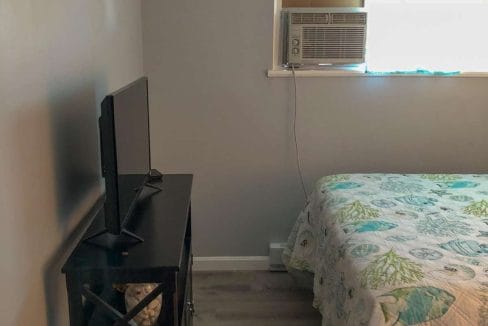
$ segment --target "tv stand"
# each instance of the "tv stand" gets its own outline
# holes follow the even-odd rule
[[[134,325],[133,318],[156,297],[162,294],[163,304],[157,323],[158,326],[191,326],[194,309],[192,295],[192,259],[191,202],[192,175],[168,175],[164,174],[164,191],[155,193],[142,199],[135,208],[132,217],[125,226],[124,236],[132,239],[130,234],[137,234],[145,240],[127,251],[119,249],[110,249],[92,245],[84,241],[80,241],[64,265],[62,271],[66,276],[70,322],[70,326],[95,326]],[[128,284],[130,283],[149,283],[158,285],[140,303],[130,310],[125,307],[124,294],[113,288],[113,284]],[[84,238],[94,235],[109,237],[109,233],[97,231],[104,228],[104,209],[97,213]],[[163,183],[153,182],[157,187]]]

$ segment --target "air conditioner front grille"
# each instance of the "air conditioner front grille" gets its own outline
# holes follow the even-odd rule
[[[367,19],[367,15],[364,13],[332,13],[331,16],[331,24],[355,24],[366,25]]]
[[[329,20],[329,14],[327,13],[293,13],[292,16],[292,24],[328,24]]]
[[[325,27],[309,26],[311,27],[303,26],[302,58],[307,59],[326,59],[330,58],[339,59],[361,59],[364,55],[364,49],[365,27],[335,27],[329,26]]]

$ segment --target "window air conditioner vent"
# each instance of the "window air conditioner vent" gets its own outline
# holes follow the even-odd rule
[[[325,59],[329,58],[342,59],[362,59],[364,50],[363,45],[364,33],[364,29],[356,27],[303,27],[302,52],[302,59]]]
[[[366,25],[366,20],[367,18],[366,13],[357,14],[339,13],[333,13],[335,14],[331,14],[331,24],[357,24]]]
[[[329,14],[327,13],[293,13],[292,16],[292,24],[328,24],[329,20]]]

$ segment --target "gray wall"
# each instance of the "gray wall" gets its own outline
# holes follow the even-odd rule
[[[267,243],[272,240],[284,241],[303,203],[296,171],[292,133],[292,84],[290,79],[269,79],[264,75],[272,61],[272,32],[273,0],[217,0],[195,1],[144,0],[143,5],[144,69],[150,80],[151,126],[153,165],[167,172],[194,172],[196,176],[193,195],[195,254],[199,256],[267,255]],[[302,78],[298,80],[299,102],[298,132],[306,181],[309,191],[318,176],[341,172],[486,172],[488,160],[486,123],[488,116],[488,79],[444,78]]]
[[[0,5],[0,177],[2,184],[0,191],[0,272],[1,278],[0,313],[2,325],[67,325],[67,303],[64,279],[60,272],[61,264],[79,235],[80,227],[73,233],[76,225],[86,226],[86,221],[80,222],[101,193],[99,166],[97,118],[101,99],[107,92],[112,91],[142,75],[142,48],[141,3],[137,0],[43,1],[33,0],[1,0]]]

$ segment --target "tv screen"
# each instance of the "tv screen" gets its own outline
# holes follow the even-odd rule
[[[102,112],[100,120],[100,128],[102,148],[102,166],[106,189],[105,212],[105,225],[109,233],[120,234],[125,223],[131,214],[143,185],[147,182],[149,172],[151,168],[150,155],[148,97],[147,78],[144,77],[107,96],[102,103]]]

